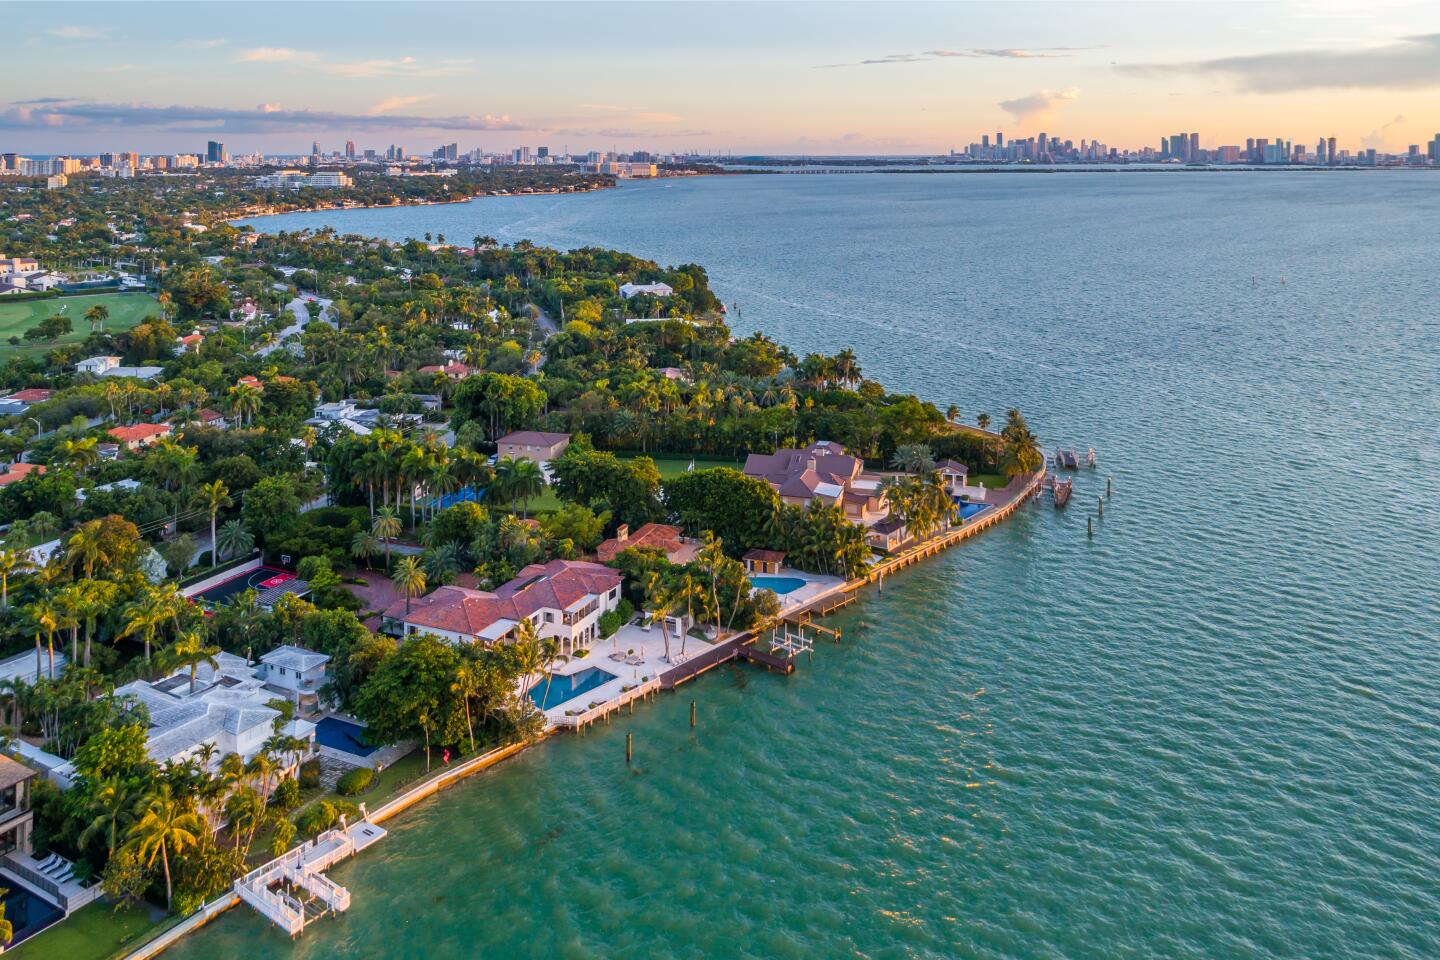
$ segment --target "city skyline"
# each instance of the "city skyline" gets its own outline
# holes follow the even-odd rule
[[[130,148],[149,153],[194,151],[208,139],[225,140],[235,152],[308,154],[310,142],[426,145],[454,142],[494,153],[542,143],[557,151],[646,149],[682,153],[941,154],[964,149],[980,130],[1004,129],[1021,138],[1049,131],[1132,149],[1154,144],[1159,130],[1194,130],[1207,151],[1275,131],[1304,143],[1333,135],[1351,148],[1396,153],[1430,141],[1440,125],[1433,98],[1440,79],[1440,8],[1413,3],[1174,4],[1126,7],[1089,3],[1011,5],[917,6],[786,4],[553,5],[437,4],[365,8],[366,16],[347,22],[326,4],[167,6],[132,4],[59,6],[12,45],[12,79],[0,104],[0,150],[78,154]],[[283,32],[268,14],[285,11]]]

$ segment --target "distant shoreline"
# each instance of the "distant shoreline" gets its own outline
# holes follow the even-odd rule
[[[340,202],[318,206],[260,213],[243,213],[222,218],[223,222],[233,225],[239,221],[303,213],[312,213],[357,210],[386,209],[404,207],[463,204],[479,199],[498,197],[519,197],[585,193],[615,188],[614,183],[573,189],[547,189],[513,193],[480,193],[456,199],[434,200],[418,199],[386,203],[352,204]]]

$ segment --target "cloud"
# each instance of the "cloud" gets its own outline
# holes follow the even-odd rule
[[[1362,138],[1362,146],[1369,148],[1384,149],[1389,145],[1389,133],[1392,128],[1406,125],[1406,118],[1402,115],[1396,115],[1393,119],[1383,124]]]
[[[87,40],[102,39],[106,36],[104,32],[93,28],[71,25],[67,25],[48,29],[44,31],[49,35],[60,39],[73,40]]]
[[[1022,125],[1048,116],[1064,105],[1076,101],[1079,97],[1079,91],[1076,87],[1057,92],[1053,92],[1047,89],[1034,92],[1026,96],[999,102],[999,107],[1010,114]]]
[[[374,105],[369,112],[373,115],[387,113],[400,108],[414,105],[428,98],[421,96],[392,96],[383,99]]]
[[[243,63],[252,62],[268,63],[313,60],[318,58],[318,54],[312,52],[282,47],[258,47],[240,51],[235,57],[235,61]]]
[[[918,53],[898,53],[852,62],[817,65],[819,69],[828,69],[855,66],[917,63],[956,58],[977,59],[987,58],[1002,59],[1046,59],[1070,56],[1073,52],[1096,49],[1092,47],[1045,47],[1041,48],[983,48],[933,49]]]
[[[432,117],[403,114],[351,114],[327,111],[287,110],[276,104],[262,104],[250,109],[181,105],[159,106],[45,98],[14,102],[0,112],[0,131],[59,127],[81,130],[116,129],[129,127],[166,129],[194,133],[266,133],[332,130],[383,130],[387,129],[469,131],[527,130],[532,128],[505,115],[454,116]]]
[[[224,39],[191,39],[182,41],[181,46],[186,48],[202,50],[211,49],[226,45],[228,41]]]
[[[1279,52],[1228,57],[1182,64],[1141,64],[1120,66],[1121,71],[1144,75],[1159,76],[1179,74],[1219,75],[1228,78],[1242,91],[1258,93],[1282,93],[1308,90],[1357,88],[1414,90],[1440,87],[1440,33],[1402,38],[1382,45],[1349,49],[1328,49]]]
[[[671,123],[680,122],[686,119],[682,116],[660,112],[647,112],[641,111],[633,114],[635,119],[643,122],[656,123]]]

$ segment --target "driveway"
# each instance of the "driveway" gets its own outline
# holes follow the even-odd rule
[[[299,335],[310,320],[307,303],[312,302],[319,304],[321,308],[319,316],[320,320],[335,326],[333,310],[331,310],[332,300],[302,293],[286,305],[295,318],[293,323],[278,333],[276,343],[257,349],[257,356],[267,356],[282,345],[287,338]]]

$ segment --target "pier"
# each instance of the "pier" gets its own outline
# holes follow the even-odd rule
[[[235,882],[234,889],[238,897],[293,938],[302,934],[307,923],[327,913],[334,914],[346,911],[352,902],[348,890],[330,880],[322,872],[334,864],[363,850],[386,835],[386,830],[363,819],[355,824],[327,831],[247,874]]]

